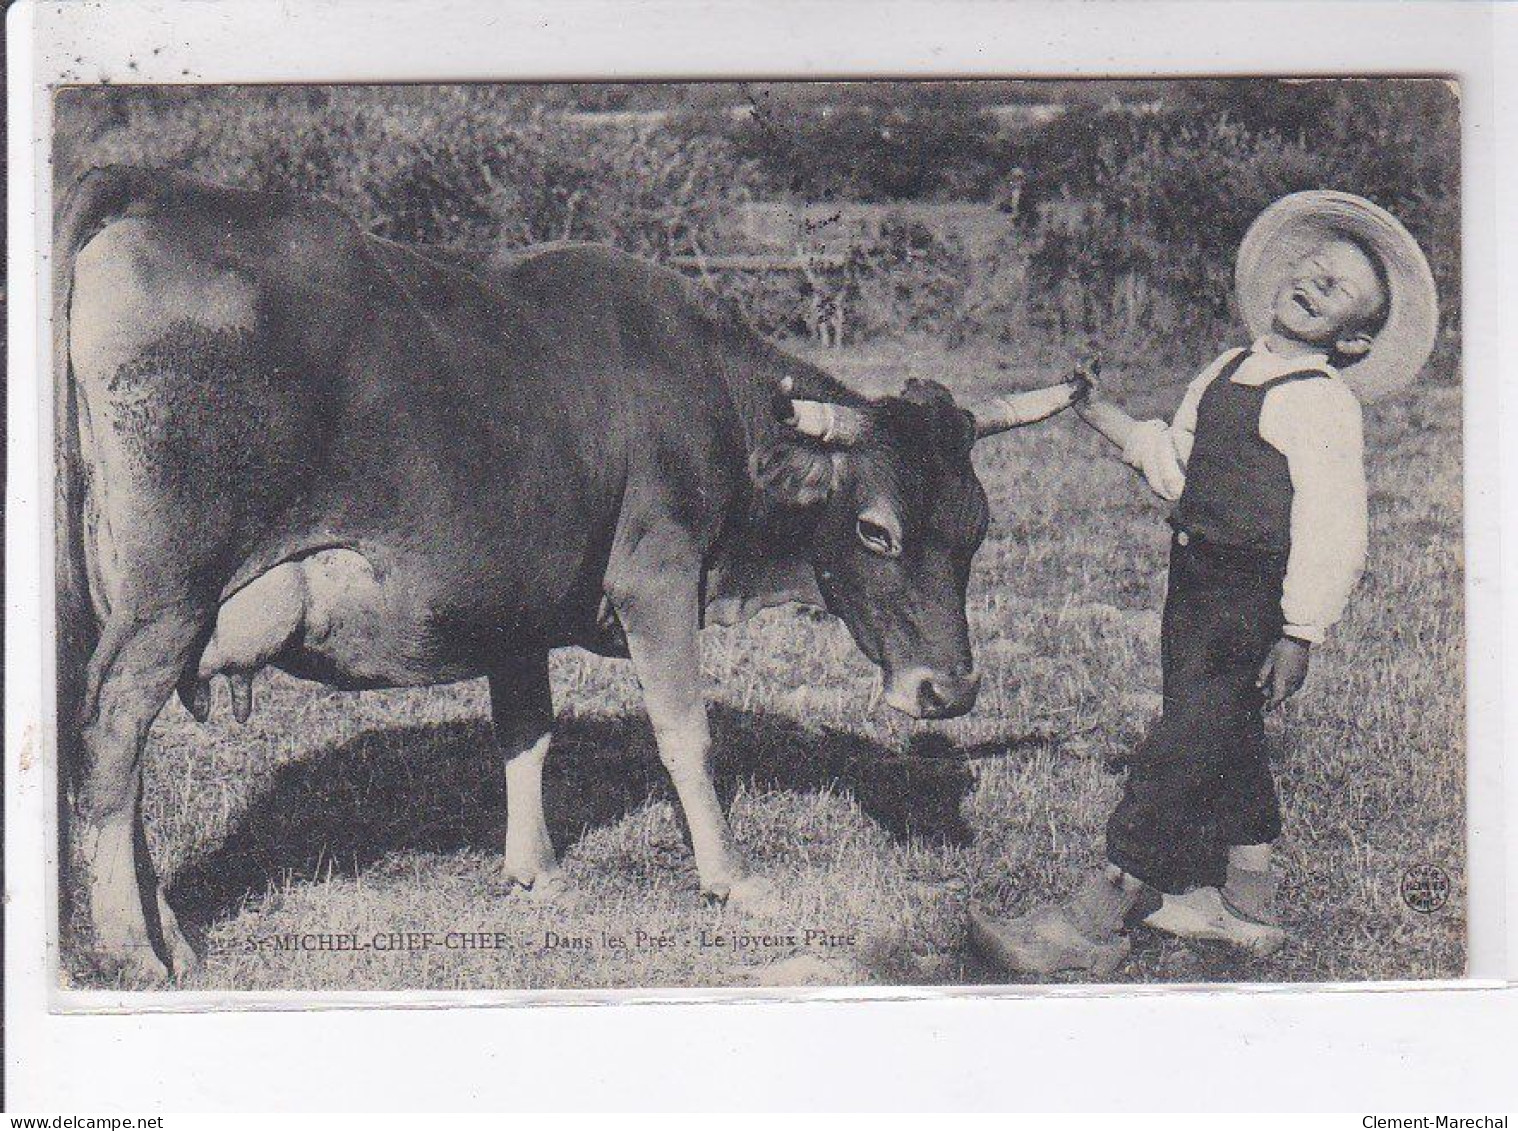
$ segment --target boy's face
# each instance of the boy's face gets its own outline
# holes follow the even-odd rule
[[[1331,349],[1352,357],[1367,352],[1374,334],[1368,329],[1385,305],[1386,295],[1372,262],[1361,248],[1346,239],[1329,239],[1296,261],[1276,294],[1273,315],[1275,330],[1300,342]]]

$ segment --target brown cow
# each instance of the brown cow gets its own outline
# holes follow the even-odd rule
[[[59,438],[60,727],[74,806],[72,859],[100,964],[130,981],[155,981],[195,961],[155,880],[141,828],[141,751],[153,721],[174,689],[203,717],[210,677],[229,675],[239,718],[252,709],[252,672],[267,664],[342,688],[410,687],[486,676],[509,789],[505,874],[527,888],[552,887],[556,866],[542,810],[541,775],[552,723],[548,651],[570,644],[630,656],[688,827],[703,890],[718,899],[762,899],[767,888],[737,853],[713,786],[696,636],[705,616],[732,619],[789,599],[825,604],[884,673],[888,704],[918,718],[964,713],[977,693],[963,604],[970,565],[987,525],[986,499],[969,460],[975,438],[1050,415],[1081,395],[1079,381],[1005,398],[968,413],[938,384],[911,382],[900,396],[869,400],[745,330],[671,272],[602,246],[554,245],[486,270],[369,236],[327,202],[211,187],[158,171],[110,167],[87,174],[68,200],[58,235],[55,311]]]

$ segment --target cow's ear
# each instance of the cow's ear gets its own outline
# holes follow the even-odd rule
[[[959,458],[961,462],[968,461],[977,437],[976,419],[973,413],[962,408],[954,407],[949,414],[947,445]]]
[[[765,508],[802,509],[826,500],[838,486],[840,456],[819,445],[800,439],[785,438],[772,441],[759,447],[750,457],[750,469],[759,500]]]

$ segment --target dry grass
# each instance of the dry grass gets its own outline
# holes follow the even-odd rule
[[[964,913],[969,900],[1013,912],[1060,891],[1099,856],[1103,823],[1120,787],[1103,760],[1136,740],[1158,703],[1158,637],[1165,537],[1160,505],[1071,417],[987,443],[977,456],[995,520],[971,582],[970,617],[985,689],[971,717],[920,727],[869,708],[874,676],[837,621],[792,609],[704,636],[722,789],[739,841],[783,890],[784,912],[764,922],[703,903],[627,664],[564,651],[552,665],[561,722],[547,777],[548,815],[572,888],[563,902],[547,907],[497,885],[505,801],[482,682],[422,691],[345,694],[271,674],[261,677],[253,722],[238,728],[223,700],[203,727],[172,702],[154,728],[147,760],[149,840],[183,918],[208,949],[206,964],[182,986],[200,990],[725,986],[782,983],[954,984],[996,980],[965,950]],[[1464,746],[1458,390],[1431,386],[1368,414],[1374,521],[1370,570],[1334,643],[1316,653],[1308,687],[1275,721],[1286,822],[1282,858],[1291,942],[1274,960],[1247,960],[1140,931],[1123,979],[1157,981],[1425,978],[1458,975],[1464,967]],[[978,371],[1006,381],[987,357],[915,341],[825,357],[838,374],[864,386],[895,389],[906,376],[933,376],[970,391]],[[363,941],[395,932],[500,932],[499,949],[340,953],[280,950],[280,935],[349,932]],[[1427,860],[1452,873],[1458,892],[1441,914],[1416,916],[1398,898],[1403,869]],[[701,944],[701,936],[810,931],[855,939],[837,947],[804,938],[740,950]],[[1178,398],[1175,381],[1127,401],[1153,411]],[[549,934],[593,939],[589,950],[545,946]],[[638,932],[675,937],[669,946],[639,945]]]

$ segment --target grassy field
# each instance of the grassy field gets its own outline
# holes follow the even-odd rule
[[[440,989],[978,983],[998,980],[964,946],[968,903],[1014,913],[1056,893],[1099,857],[1102,826],[1120,786],[1103,761],[1134,743],[1158,707],[1158,635],[1166,530],[1160,503],[1071,416],[983,444],[976,455],[994,519],[971,580],[970,619],[984,686],[975,712],[948,724],[912,724],[873,706],[875,677],[838,622],[803,610],[777,609],[742,627],[707,631],[705,653],[722,791],[742,846],[781,887],[783,912],[761,921],[703,903],[628,664],[565,651],[553,659],[560,721],[545,786],[550,824],[571,884],[563,900],[546,906],[498,885],[505,798],[482,682],[422,691],[345,694],[266,673],[251,724],[239,728],[222,698],[204,726],[173,701],[156,724],[148,754],[147,822],[153,852],[187,927],[208,952],[203,968],[181,984],[189,989]],[[1280,858],[1290,942],[1273,960],[1248,960],[1138,930],[1123,981],[1283,981],[1454,976],[1464,969],[1464,735],[1459,390],[1431,385],[1368,413],[1373,525],[1369,571],[1334,642],[1316,651],[1308,687],[1272,721],[1287,823]],[[895,391],[907,376],[937,377],[961,392],[1031,378],[1033,369],[1001,370],[990,356],[914,339],[818,358],[859,387]],[[1414,915],[1398,896],[1404,869],[1428,861],[1451,873],[1457,890],[1442,913]],[[1110,383],[1137,411],[1170,411],[1188,374],[1123,374]],[[353,934],[369,951],[295,951],[280,945],[285,935]],[[432,932],[439,945],[379,952],[372,940],[396,932]],[[449,949],[447,932],[487,932],[493,949]]]

